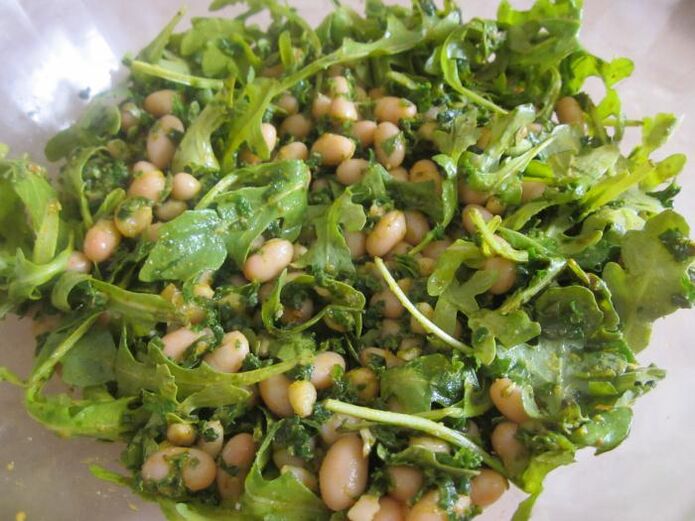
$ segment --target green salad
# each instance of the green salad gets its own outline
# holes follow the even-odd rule
[[[661,368],[640,365],[636,355],[648,345],[653,321],[695,302],[695,251],[686,221],[672,209],[685,156],[658,153],[678,122],[671,113],[627,120],[615,85],[634,70],[630,59],[602,60],[579,45],[582,0],[539,0],[526,12],[501,1],[496,20],[464,17],[453,1],[414,0],[410,8],[368,0],[364,16],[339,3],[315,30],[289,6],[274,0],[215,0],[212,11],[235,3],[237,16],[193,18],[191,27],[179,33],[180,12],[143,51],[124,60],[131,74],[125,83],[93,99],[75,124],[55,135],[45,147],[46,158],[61,165],[56,181],[28,157],[10,158],[6,146],[0,154],[0,317],[13,313],[36,320],[35,364],[27,377],[0,368],[0,379],[23,388],[28,414],[57,434],[123,442],[122,473],[92,466],[96,477],[121,484],[159,505],[171,521],[437,521],[473,519],[513,484],[529,494],[513,518],[527,521],[549,471],[572,462],[577,451],[592,446],[598,454],[614,449],[629,435],[633,402],[665,376]],[[588,79],[603,83],[600,97],[583,90]],[[629,152],[619,146],[626,133],[639,143]],[[253,17],[263,11],[271,20],[267,28]]]

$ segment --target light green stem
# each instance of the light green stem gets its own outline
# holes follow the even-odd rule
[[[506,476],[506,472],[500,461],[488,453],[462,433],[426,418],[405,414],[379,410],[355,405],[332,399],[328,399],[324,403],[325,409],[338,414],[342,414],[378,423],[420,431],[459,447],[468,449],[478,455],[487,466]]]

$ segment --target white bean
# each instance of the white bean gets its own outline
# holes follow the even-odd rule
[[[370,256],[381,257],[385,255],[394,248],[394,246],[403,240],[407,232],[405,216],[400,210],[392,210],[382,217],[367,237],[366,242],[366,249]]]
[[[269,123],[262,123],[261,128],[261,132],[266,145],[269,151],[274,150],[277,142],[277,130],[273,124]]]
[[[183,482],[188,489],[193,492],[205,489],[215,481],[216,467],[213,459],[203,451],[194,448],[170,447],[156,452],[147,459],[142,466],[141,473],[143,480],[156,483],[165,479],[173,470],[170,460],[177,457],[184,457],[182,472]]]
[[[346,160],[351,158],[354,154],[356,149],[355,143],[347,137],[341,135],[330,133],[324,133],[314,143],[311,150],[312,154],[317,154],[321,156],[321,161],[324,166],[336,166]]]
[[[583,125],[584,121],[584,115],[580,105],[574,97],[567,96],[557,100],[555,107],[555,111],[559,122],[563,124],[578,125]]]
[[[435,191],[439,194],[441,194],[442,188],[442,178],[439,172],[436,164],[432,161],[427,159],[423,159],[415,163],[411,168],[409,172],[409,180],[414,183],[432,181],[435,187]]]
[[[336,177],[339,182],[344,185],[347,186],[360,182],[363,176],[365,171],[369,166],[369,161],[362,159],[356,159],[349,159],[341,163],[337,168],[336,173]]]
[[[387,318],[394,319],[400,318],[406,310],[398,299],[390,290],[386,289],[374,294],[370,300],[370,306],[375,307],[381,305],[383,316]]]
[[[194,426],[187,423],[173,423],[168,426],[166,434],[167,440],[175,446],[179,446],[186,447],[191,445],[195,442],[197,434]]]
[[[490,287],[489,292],[494,295],[500,295],[508,292],[515,284],[517,276],[516,264],[512,261],[508,259],[500,257],[489,257],[484,264],[484,270],[496,273],[496,278],[492,286]]]
[[[409,182],[408,172],[404,167],[398,167],[393,169],[389,170],[389,173],[394,180],[401,182]]]
[[[307,146],[303,143],[299,141],[295,141],[284,146],[280,148],[277,154],[277,160],[306,160],[309,154]]]
[[[161,170],[170,164],[176,150],[176,146],[169,136],[172,131],[184,132],[184,125],[178,118],[172,115],[165,115],[158,120],[148,134],[146,147],[149,161]]]
[[[197,444],[199,449],[205,452],[213,458],[217,457],[222,449],[224,441],[224,430],[220,420],[212,420],[204,423],[201,430],[201,435]]]
[[[406,149],[402,133],[398,127],[392,123],[388,122],[383,122],[378,125],[374,134],[374,144],[377,160],[388,170],[398,167],[403,163]]]
[[[343,234],[348,247],[351,253],[351,257],[354,259],[362,257],[366,252],[366,235],[360,231],[356,232],[344,231]]]
[[[522,194],[521,199],[522,203],[526,203],[539,198],[542,197],[547,187],[545,183],[536,181],[523,181],[522,184]]]
[[[375,105],[374,111],[377,121],[382,122],[389,122],[397,124],[404,119],[410,119],[416,116],[417,112],[417,107],[407,99],[390,96],[379,98]]]
[[[313,384],[308,381],[299,380],[292,383],[288,389],[288,399],[295,414],[300,417],[307,417],[311,415],[317,399],[317,391]]]
[[[294,114],[284,119],[280,126],[280,130],[283,135],[289,135],[299,140],[305,139],[311,131],[313,126],[311,121],[307,117],[302,114]]]
[[[84,240],[83,249],[85,257],[90,261],[97,263],[103,262],[113,255],[120,244],[121,240],[121,235],[113,221],[109,220],[100,220],[87,231]]]
[[[369,402],[375,399],[379,393],[379,381],[375,372],[371,369],[367,367],[361,367],[350,370],[346,374],[346,379],[355,390],[359,399],[364,402]]]
[[[240,370],[245,358],[249,353],[249,343],[244,334],[239,331],[233,331],[224,335],[221,345],[211,352],[205,355],[203,360],[218,371],[226,373],[235,373]]]
[[[464,180],[460,180],[458,184],[458,190],[459,196],[462,202],[466,204],[471,204],[484,205],[488,199],[490,195],[490,193],[473,190]]]
[[[297,113],[299,108],[299,103],[296,97],[289,93],[285,93],[277,100],[276,105],[284,111],[288,115],[292,115]]]
[[[187,201],[194,198],[197,195],[201,188],[201,183],[191,174],[184,172],[180,172],[173,176],[171,196],[175,199],[181,201]]]
[[[379,499],[379,509],[375,516],[372,519],[372,521],[405,521],[406,510],[405,506],[398,501],[388,496],[384,496]]]
[[[351,507],[366,488],[368,476],[368,461],[363,452],[362,440],[357,435],[350,435],[338,439],[329,449],[321,465],[319,475],[319,484],[322,498],[327,507],[334,511],[340,511]]]
[[[422,251],[423,255],[428,258],[436,260],[451,246],[451,241],[447,239],[437,241],[433,241],[426,246]]]
[[[356,106],[353,102],[343,98],[334,98],[332,101],[329,111],[329,116],[335,120],[342,122],[347,121],[357,121],[359,115]]]
[[[354,123],[352,127],[352,134],[360,143],[363,148],[371,147],[374,142],[374,136],[377,126],[376,122],[368,120],[362,120]]]
[[[483,220],[487,222],[491,220],[493,216],[487,209],[479,205],[475,204],[469,204],[464,207],[462,214],[462,223],[464,228],[468,233],[472,234],[476,232],[477,228],[474,223],[471,217],[471,213],[475,211],[479,212]]]
[[[314,100],[312,107],[312,114],[314,118],[318,119],[327,115],[328,115],[332,101],[329,97],[323,94],[318,94]]]
[[[413,245],[419,244],[431,230],[427,217],[421,212],[414,210],[404,211],[406,223],[406,228],[405,241]]]
[[[229,439],[222,450],[221,457],[224,462],[229,466],[244,471],[249,469],[253,463],[256,453],[257,447],[252,435],[248,433],[239,433]]]
[[[282,417],[289,417],[293,415],[294,411],[289,399],[289,388],[292,382],[285,376],[281,374],[272,376],[260,382],[259,387],[260,395],[267,408],[276,415]]]
[[[431,452],[447,454],[451,452],[451,448],[448,443],[438,438],[427,436],[412,436],[409,441],[409,445],[412,447],[421,447]]]
[[[92,268],[92,263],[88,257],[84,253],[77,251],[72,252],[68,261],[67,270],[68,271],[80,273],[89,273]]]
[[[344,370],[346,366],[346,362],[342,355],[331,351],[326,351],[315,355],[311,377],[311,382],[317,390],[323,390],[333,386],[333,380],[331,374],[331,372],[336,365],[340,367]]]
[[[374,495],[365,494],[360,497],[347,513],[347,517],[349,521],[373,521],[380,509],[379,497]]]
[[[143,108],[152,115],[158,118],[172,113],[175,100],[177,96],[175,91],[168,89],[163,89],[150,94],[143,100]]]
[[[163,345],[163,353],[168,357],[176,361],[180,360],[186,350],[198,340],[207,334],[207,330],[198,331],[194,331],[188,328],[182,327],[165,335],[162,339]]]
[[[163,192],[166,187],[166,179],[163,173],[151,164],[146,162],[138,162],[133,168],[134,179],[132,180],[128,189],[128,197],[143,197],[152,201],[156,202],[160,200]],[[142,170],[142,168],[147,168],[147,165],[151,165],[153,169]]]
[[[478,475],[472,479],[471,484],[470,498],[472,503],[480,507],[485,507],[490,505],[497,501],[504,493],[508,488],[508,483],[505,477],[493,470],[489,469],[482,469]]]
[[[490,398],[497,409],[508,419],[516,423],[523,423],[530,419],[524,408],[521,389],[512,381],[508,378],[499,378],[494,381],[489,390]]]
[[[267,282],[276,278],[292,261],[292,257],[294,252],[292,242],[282,239],[272,239],[264,244],[256,253],[248,257],[243,267],[244,276],[250,281]]]
[[[329,91],[331,95],[335,98],[346,96],[350,96],[350,86],[349,82],[346,77],[340,75],[331,77],[328,81]]]
[[[161,204],[156,208],[155,212],[158,219],[165,222],[173,220],[187,210],[188,206],[186,202],[171,199]]]
[[[351,425],[359,424],[360,420],[350,416],[334,414],[320,426],[320,430],[319,431],[321,438],[326,445],[331,445],[344,436],[349,435],[349,431],[344,431],[345,428]]]
[[[411,501],[419,492],[423,485],[424,481],[424,476],[421,470],[415,467],[401,465],[397,466],[389,466],[386,471],[389,482],[389,486],[388,491],[389,495],[397,500],[407,503]]]
[[[153,217],[151,205],[143,203],[142,199],[139,200],[127,199],[119,205],[115,212],[114,224],[122,236],[130,238],[136,237],[146,230],[151,225]]]
[[[517,439],[518,425],[513,422],[505,421],[497,425],[493,431],[490,438],[492,446],[494,450],[503,462],[506,468],[513,474],[523,465],[527,455],[526,447]]]

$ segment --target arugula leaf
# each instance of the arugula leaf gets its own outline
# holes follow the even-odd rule
[[[366,225],[366,215],[362,206],[353,202],[353,191],[349,186],[334,202],[327,206],[314,218],[313,222],[317,237],[305,255],[300,258],[296,265],[332,273],[353,273],[355,270],[350,250],[345,239],[343,231],[356,232],[361,230]]]
[[[633,230],[626,233],[622,242],[621,253],[623,266],[612,262],[607,264],[604,269],[603,276],[613,296],[613,301],[622,321],[626,340],[634,352],[639,352],[647,346],[654,321],[683,307],[690,307],[691,303],[682,281],[688,278],[688,269],[693,260],[691,255],[679,261],[663,243],[659,237],[668,230],[676,229],[686,237],[689,233],[689,227],[683,217],[671,210],[667,210],[649,220],[642,231]]]
[[[211,136],[224,122],[227,116],[227,109],[222,102],[211,101],[191,124],[184,135],[175,153],[172,163],[172,170],[178,172],[189,169],[195,173],[219,171],[220,167],[211,143]]]
[[[116,355],[116,346],[112,336],[109,331],[99,328],[93,328],[75,344],[73,348],[62,358],[62,379],[66,384],[82,387],[101,385],[115,380],[114,366]]]
[[[140,280],[147,282],[158,280],[187,280],[204,271],[218,269],[227,257],[226,239],[227,229],[226,223],[212,210],[189,210],[162,226],[156,243],[139,274]]]

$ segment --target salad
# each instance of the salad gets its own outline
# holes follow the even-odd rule
[[[514,484],[528,493],[513,520],[528,520],[547,474],[590,446],[598,454],[614,449],[629,435],[633,402],[665,376],[661,368],[640,365],[636,355],[648,345],[653,322],[695,302],[695,250],[686,221],[672,209],[685,156],[659,154],[678,122],[670,113],[628,120],[615,86],[634,70],[630,59],[601,60],[579,45],[582,0],[539,0],[526,12],[502,0],[496,20],[466,19],[453,1],[414,0],[410,8],[368,0],[364,16],[339,3],[315,30],[290,7],[274,0],[214,0],[212,10],[243,3],[238,16],[193,18],[190,28],[178,33],[181,11],[142,52],[125,58],[129,80],[92,100],[78,121],[46,143],[45,158],[61,167],[56,181],[36,162],[0,149],[0,318],[12,312],[36,321],[35,364],[28,377],[0,368],[0,380],[23,388],[28,414],[62,437],[84,436],[123,443],[121,474],[93,465],[94,476],[123,485],[159,504],[167,520],[368,521],[439,521],[472,519]],[[601,97],[584,92],[588,80],[603,82]],[[628,152],[620,143],[631,133],[640,142]],[[267,28],[253,21],[263,11],[271,18]]]

